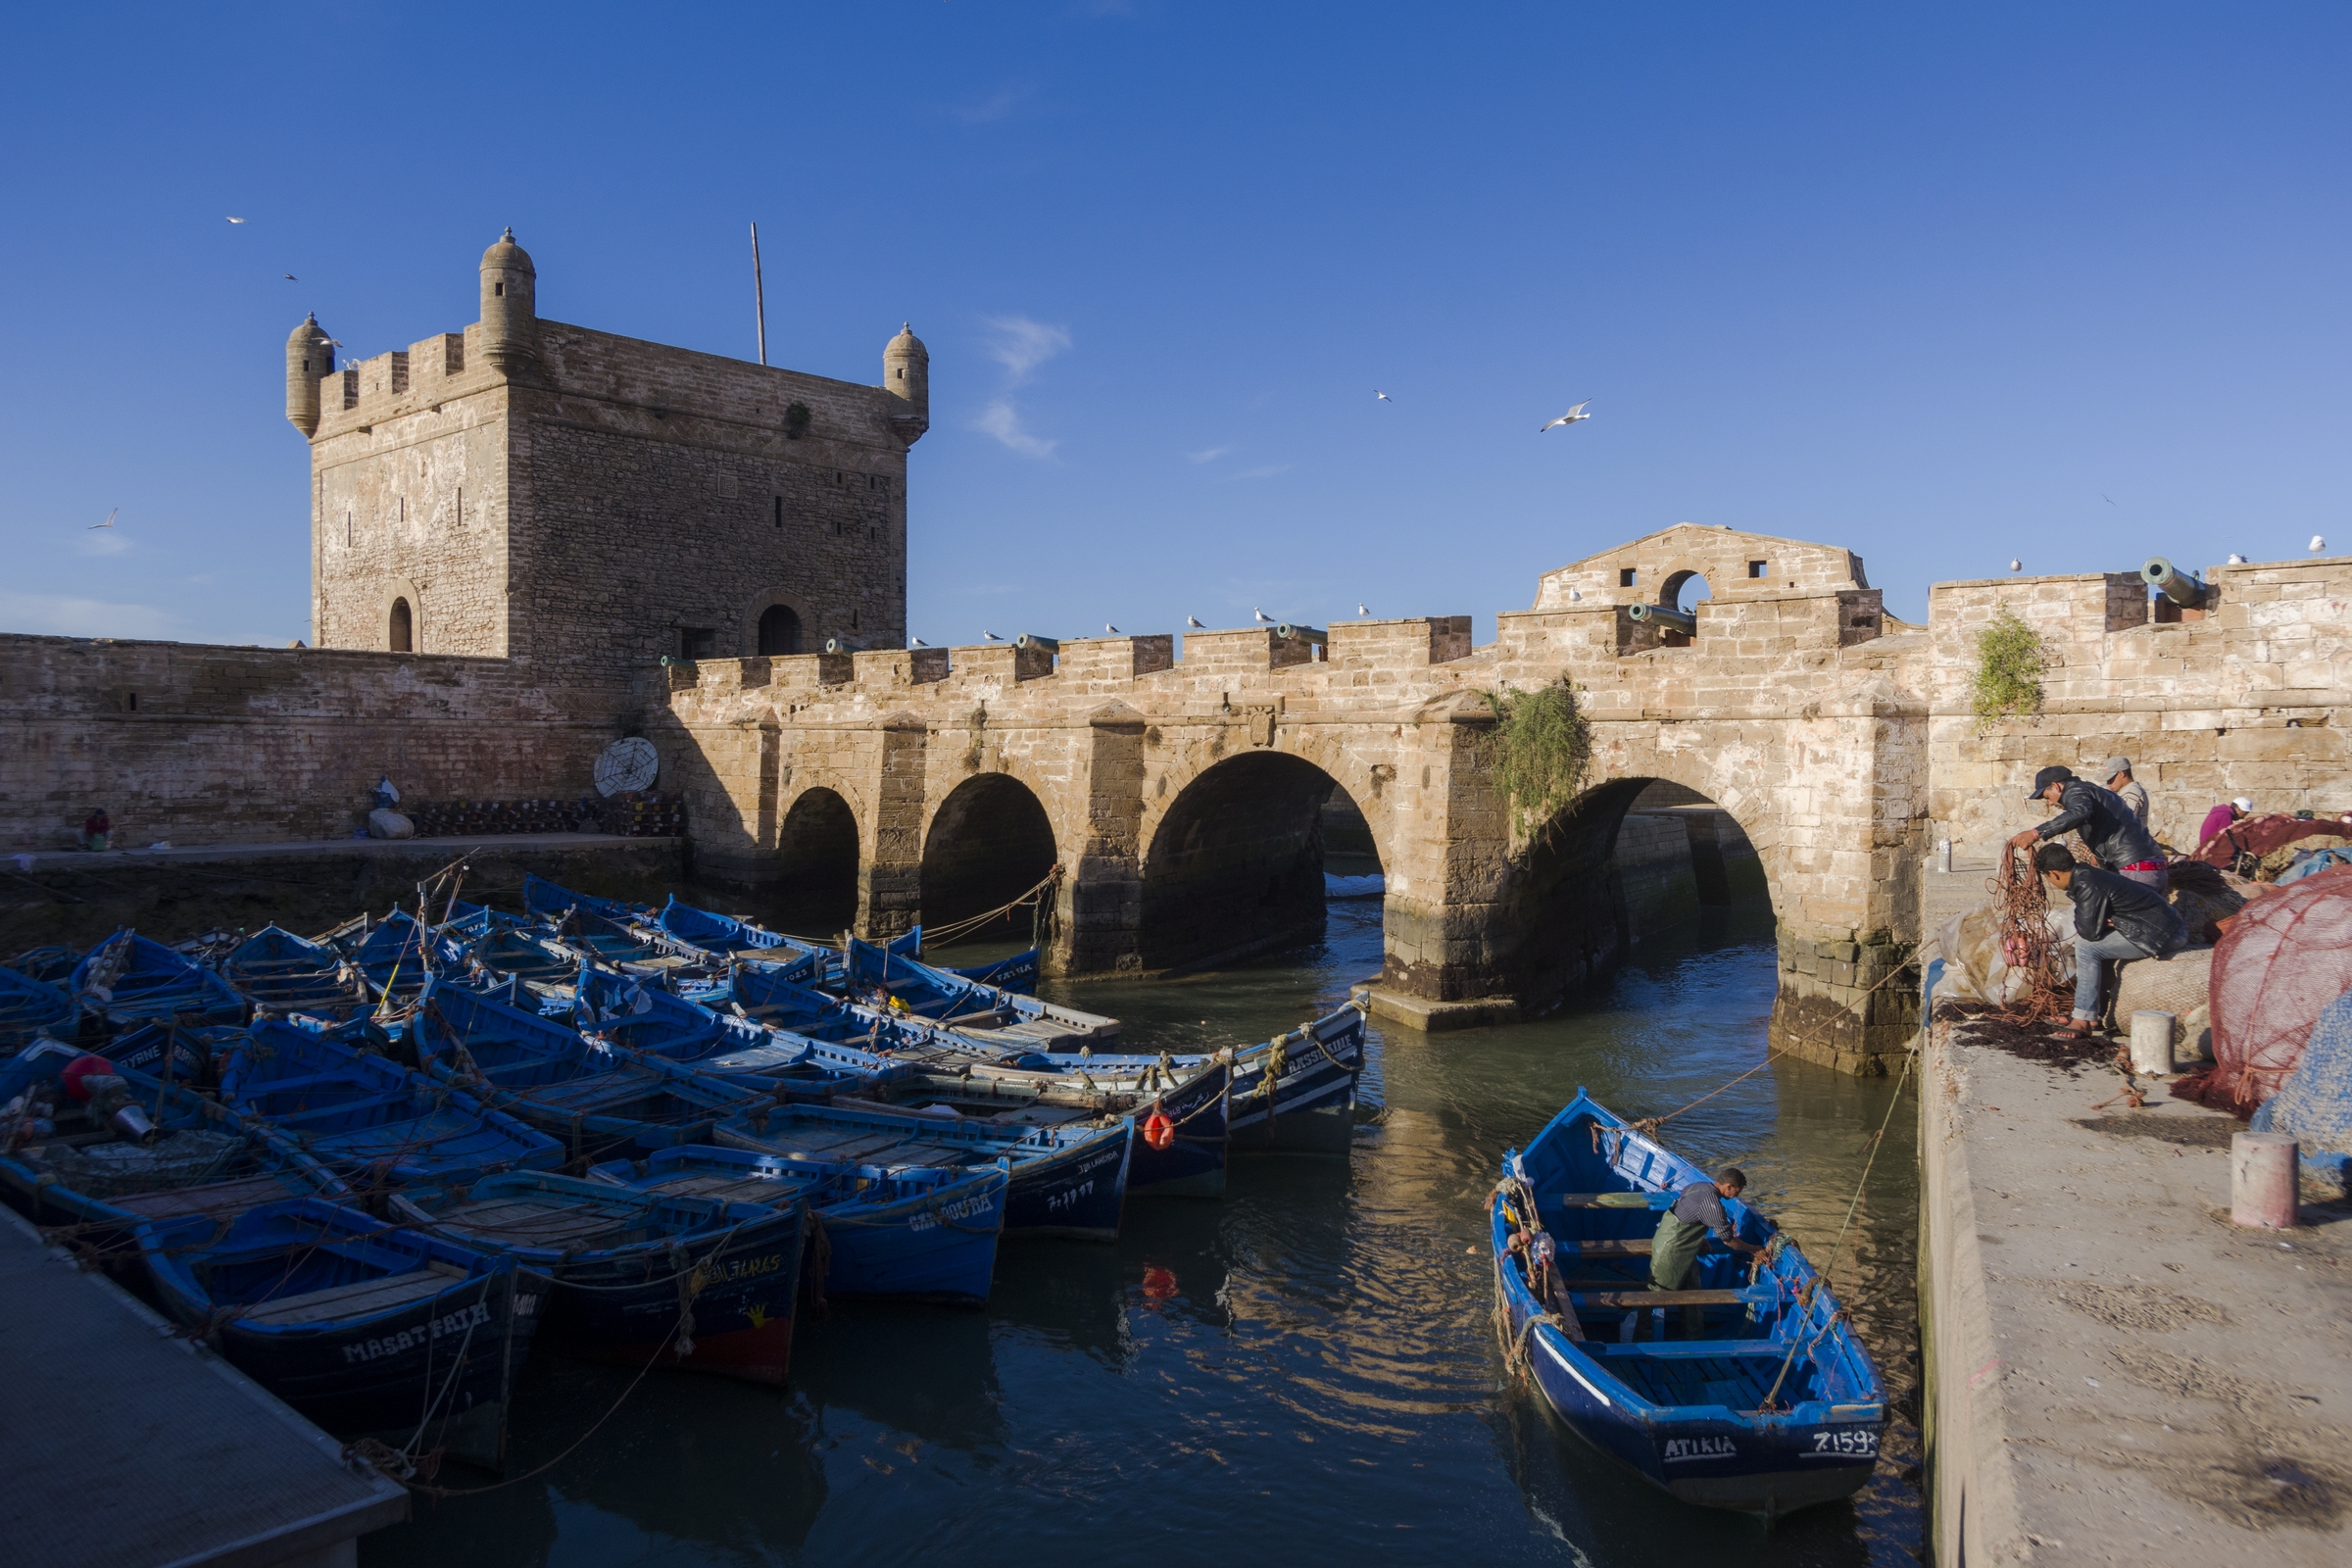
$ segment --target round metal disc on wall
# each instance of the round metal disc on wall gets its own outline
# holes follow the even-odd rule
[[[600,756],[594,766],[594,781],[601,795],[609,797],[618,793],[646,790],[655,782],[659,771],[659,756],[650,742],[642,737],[630,737],[614,743]]]

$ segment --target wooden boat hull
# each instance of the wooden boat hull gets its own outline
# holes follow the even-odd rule
[[[544,1331],[550,1345],[583,1358],[709,1373],[780,1387],[787,1379],[804,1257],[805,1209],[797,1203],[721,1236],[682,1242],[691,1272],[684,1283],[672,1277],[679,1267],[666,1252],[649,1280],[644,1258],[633,1254],[595,1264],[559,1266]],[[691,1292],[691,1301],[682,1301],[682,1285]]]
[[[1618,1327],[1623,1308],[1641,1325],[1647,1238],[1653,1211],[1706,1173],[1659,1147],[1581,1093],[1522,1152],[1505,1155],[1505,1186],[1490,1199],[1490,1237],[1506,1360],[1523,1369],[1547,1407],[1577,1434],[1670,1494],[1694,1505],[1774,1516],[1848,1495],[1867,1482],[1875,1466],[1886,1410],[1884,1387],[1835,1300],[1793,1243],[1783,1245],[1746,1285],[1744,1259],[1715,1248],[1701,1252],[1691,1313],[1732,1305],[1745,1310],[1717,1316],[1714,1336],[1662,1343],[1607,1343],[1584,1336],[1600,1326]],[[1555,1290],[1575,1310],[1546,1312],[1511,1241],[1522,1220],[1510,1205],[1535,1193],[1564,1273]],[[1725,1207],[1749,1243],[1770,1239],[1760,1219],[1733,1199]],[[1600,1290],[1592,1276],[1612,1267],[1630,1288]]]
[[[1284,1040],[1284,1060],[1269,1089],[1266,1070],[1274,1064],[1270,1045],[1250,1049],[1234,1061],[1228,1115],[1230,1153],[1346,1154],[1352,1146],[1357,1086],[1363,1066],[1364,1012],[1352,1003],[1305,1027],[1312,1040],[1294,1032]]]
[[[1042,1159],[1014,1165],[1004,1206],[1004,1235],[1007,1240],[1053,1238],[1115,1242],[1119,1230],[1134,1136],[1131,1127],[1127,1136],[1083,1144]]]
[[[1231,1068],[1219,1060],[1135,1113],[1127,1190],[1130,1197],[1218,1198],[1225,1189],[1228,1147],[1228,1090]],[[1164,1150],[1153,1147],[1145,1129],[1154,1107],[1174,1124],[1171,1144]]]

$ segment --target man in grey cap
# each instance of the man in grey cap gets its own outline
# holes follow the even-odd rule
[[[2101,770],[2107,779],[2106,787],[2128,806],[2144,829],[2148,818],[2149,801],[2147,790],[2132,777],[2131,759],[2118,755],[2107,760]]]
[[[2168,882],[2165,856],[2124,801],[2111,791],[2075,776],[2069,768],[2049,765],[2036,774],[2027,801],[2042,801],[2059,808],[2040,827],[2025,829],[2008,841],[2012,848],[2026,848],[2075,830],[2101,867],[2149,888],[2162,899]]]

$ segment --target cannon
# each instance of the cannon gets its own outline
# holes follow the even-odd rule
[[[1041,650],[1051,655],[1057,655],[1059,646],[1057,639],[1037,634],[1017,634],[1014,640],[1014,648],[1022,650]]]
[[[2199,577],[2177,567],[2165,558],[2157,557],[2147,561],[2140,570],[2141,577],[2174,604],[2182,609],[2198,609],[2203,607],[2210,591],[2208,587]]]
[[[838,656],[866,651],[865,644],[837,637],[827,638],[822,651],[828,655]]]
[[[1629,612],[1631,618],[1638,622],[1656,625],[1659,629],[1678,631],[1690,636],[1696,632],[1696,618],[1694,614],[1660,605],[1639,604],[1632,607]]]
[[[1275,631],[1276,637],[1283,640],[1301,640],[1316,645],[1327,645],[1328,633],[1324,630],[1305,625],[1284,622],[1276,624]]]

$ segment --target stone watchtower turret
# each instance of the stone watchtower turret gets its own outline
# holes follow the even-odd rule
[[[811,653],[836,636],[871,648],[905,641],[906,452],[928,427],[928,353],[905,328],[884,349],[884,386],[859,385],[542,319],[536,309],[536,266],[508,230],[480,258],[478,322],[338,369],[331,338],[311,317],[287,339],[287,416],[312,444],[315,641],[318,646],[514,658],[567,707],[625,713],[663,659]]]

